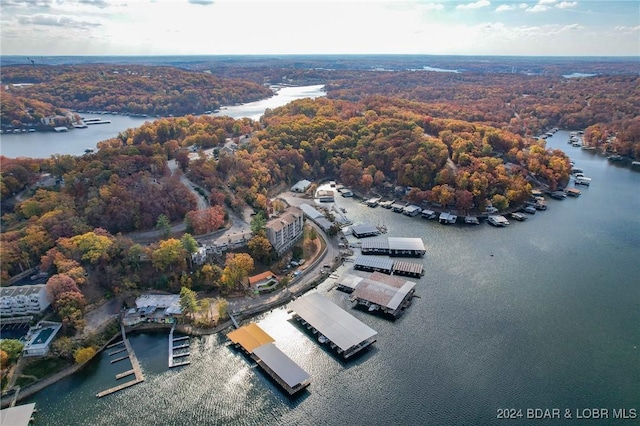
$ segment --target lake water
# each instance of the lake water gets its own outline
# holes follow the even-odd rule
[[[605,424],[635,424],[629,421],[611,419],[614,409],[640,409],[640,174],[597,155],[568,145],[568,132],[560,131],[546,141],[549,146],[565,150],[593,181],[580,197],[548,201],[549,209],[499,229],[484,223],[478,226],[446,226],[417,217],[410,218],[382,208],[367,208],[357,200],[339,197],[336,201],[355,223],[386,224],[390,236],[422,237],[428,251],[422,260],[426,274],[417,281],[417,297],[402,318],[392,321],[351,308],[347,295],[322,283],[317,290],[380,333],[377,342],[360,356],[345,363],[293,323],[283,307],[254,319],[276,340],[276,345],[313,376],[310,387],[298,397],[289,398],[250,360],[227,345],[223,334],[192,339],[191,366],[167,370],[167,332],[133,334],[131,340],[147,381],[99,400],[94,394],[116,384],[114,375],[130,367],[111,363],[103,352],[85,370],[44,390],[26,402],[36,402],[38,424],[59,425],[396,425],[583,424],[574,419],[586,409],[607,409],[610,417]],[[559,409],[564,419],[530,420],[526,409]],[[522,419],[498,420],[498,409],[522,409]],[[573,421],[564,420],[565,410],[570,410]],[[349,262],[338,273],[349,270]]]
[[[87,148],[95,149],[98,142],[115,137],[121,132],[130,128],[136,128],[148,121],[152,121],[152,118],[136,118],[127,116],[106,114],[107,115],[81,114],[85,118],[99,118],[112,121],[110,124],[91,125],[84,129],[71,129],[67,132],[38,132],[1,135],[0,154],[10,158],[22,157],[41,158],[47,158],[55,154],[83,155]],[[236,106],[228,107],[213,115],[227,115],[234,118],[249,117],[257,121],[267,108],[275,108],[286,104],[296,99],[308,97],[313,98],[326,95],[322,85],[312,85],[314,86],[284,87],[280,88],[275,96],[259,101]]]

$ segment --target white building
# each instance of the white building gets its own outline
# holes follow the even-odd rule
[[[308,180],[301,180],[291,187],[291,190],[294,192],[304,193],[311,185],[313,183]]]
[[[297,207],[293,206],[288,208],[278,217],[267,222],[265,226],[268,240],[279,255],[281,255],[292,247],[303,235],[304,216],[302,210]]]
[[[62,326],[62,324],[60,323],[45,321],[40,321],[35,327],[31,327],[26,337],[26,341],[23,351],[23,356],[43,356],[48,354],[51,343]]]
[[[13,316],[33,314],[38,314],[44,311],[51,303],[49,294],[47,293],[45,284],[38,284],[34,285],[2,287],[0,293],[0,316]]]

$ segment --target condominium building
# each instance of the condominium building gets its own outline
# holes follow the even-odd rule
[[[45,284],[32,285],[3,287],[0,290],[0,316],[11,316],[33,314],[38,314],[44,311],[50,304],[50,297],[46,290]]]
[[[304,218],[302,210],[296,206],[291,206],[284,211],[279,217],[270,220],[265,226],[268,240],[279,255],[281,255],[288,250],[292,248],[295,243],[303,236],[303,226]]]

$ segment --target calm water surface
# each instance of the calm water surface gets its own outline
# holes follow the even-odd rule
[[[95,149],[98,142],[115,137],[121,132],[130,128],[136,128],[148,121],[152,121],[152,118],[137,118],[119,115],[110,115],[80,114],[84,118],[99,118],[112,121],[110,124],[91,125],[84,129],[71,129],[67,132],[58,133],[50,132],[39,132],[1,135],[0,153],[7,157],[14,158],[18,157],[47,158],[55,154],[83,155],[87,148]],[[284,105],[294,100],[308,97],[313,98],[326,95],[322,85],[315,85],[311,86],[289,87],[280,88],[275,96],[259,101],[236,106],[227,107],[214,115],[226,115],[234,118],[249,117],[257,121],[267,108],[273,108]]]
[[[380,208],[370,209],[354,200],[338,197],[337,202],[355,223],[387,224],[391,236],[422,237],[426,245],[425,275],[417,281],[417,298],[404,316],[394,322],[351,308],[346,295],[323,284],[317,290],[379,332],[379,340],[359,357],[344,363],[293,323],[283,308],[256,318],[257,323],[276,339],[276,345],[312,375],[312,383],[306,392],[293,399],[286,396],[254,363],[227,345],[224,334],[192,339],[192,365],[169,371],[167,367],[167,333],[132,335],[131,340],[147,380],[127,390],[98,400],[94,394],[116,384],[114,374],[129,368],[122,363],[110,364],[106,353],[99,356],[85,370],[40,392],[29,401],[38,403],[38,424],[51,425],[229,425],[396,425],[583,424],[575,420],[527,420],[525,410],[531,408],[571,410],[594,408],[640,410],[640,174],[567,144],[568,133],[561,131],[547,141],[550,146],[565,150],[593,181],[578,199],[548,200],[549,209],[500,229],[484,223],[478,226],[446,226],[417,217],[411,218]],[[497,420],[498,408],[522,409],[525,417],[518,420]],[[633,421],[607,419],[606,424],[638,424]]]

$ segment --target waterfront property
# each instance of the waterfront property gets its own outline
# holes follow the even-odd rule
[[[303,389],[310,384],[310,375],[299,366],[278,348],[274,345],[274,339],[270,336],[255,323],[251,323],[227,334],[227,337],[238,347],[242,348],[266,372],[291,395]]]
[[[372,225],[368,224],[362,224],[358,225],[351,226],[351,231],[354,237],[359,238],[363,238],[367,237],[376,236],[380,234],[380,230],[376,227]]]
[[[41,321],[34,327],[30,328],[25,340],[25,344],[23,348],[23,356],[43,356],[48,354],[51,343],[62,326],[62,324],[60,323],[45,321]]]
[[[304,217],[303,212],[299,207],[290,206],[281,215],[267,222],[265,226],[268,240],[279,255],[281,255],[292,247],[303,236],[304,224]]]
[[[266,291],[270,291],[274,289],[279,283],[276,276],[273,272],[269,271],[264,272],[250,277],[248,277],[248,283],[251,289],[259,292]]]
[[[379,311],[396,317],[400,316],[404,309],[408,306],[415,291],[416,283],[398,277],[390,276],[378,272],[374,272],[367,278],[357,277],[360,278],[349,300],[368,308],[368,312]]]
[[[377,338],[378,333],[374,330],[335,304],[318,293],[314,292],[290,302],[288,306],[288,311],[314,334],[319,334],[318,339],[321,343],[326,343],[346,359],[374,343]]]
[[[125,326],[132,326],[143,322],[166,323],[175,323],[182,314],[182,310],[180,306],[180,295],[143,294],[136,299],[136,307],[128,310],[123,316],[122,321]]]
[[[44,311],[50,304],[50,297],[46,290],[45,284],[30,285],[2,287],[0,291],[0,316],[9,316],[33,314],[38,314]]]
[[[190,337],[186,336],[174,337],[175,323],[170,330],[169,337],[168,364],[169,368],[172,368],[180,366],[184,366],[190,364],[190,360],[188,358],[190,355]]]
[[[419,257],[423,256],[426,252],[424,245],[421,238],[400,237],[389,237],[385,238],[379,238],[363,241],[361,246],[362,254],[385,254],[391,256],[408,256]]]

